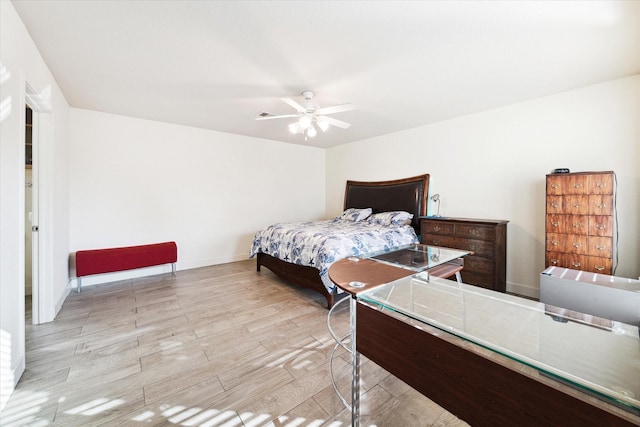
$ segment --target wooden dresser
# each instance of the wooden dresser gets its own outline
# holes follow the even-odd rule
[[[464,268],[461,273],[464,283],[470,284],[502,292],[506,291],[506,228],[508,221],[502,220],[478,219],[439,217],[420,217],[421,240],[423,244],[473,251],[474,255],[464,257]]]
[[[546,246],[545,267],[556,266],[572,269],[612,275],[613,267],[615,223],[615,172],[586,172],[546,175]]]

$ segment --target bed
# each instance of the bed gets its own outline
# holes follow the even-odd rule
[[[303,223],[275,224],[257,232],[253,240],[250,257],[256,256],[258,273],[263,265],[282,279],[293,284],[312,289],[322,294],[326,299],[328,308],[332,307],[338,289],[328,278],[327,270],[331,263],[347,257],[360,255],[364,251],[372,251],[389,250],[394,246],[417,242],[419,231],[419,217],[426,215],[429,179],[429,174],[388,181],[367,182],[363,181],[347,181],[345,190],[343,214],[330,220]],[[317,262],[301,262],[302,257],[312,261],[308,256],[299,255],[301,251],[310,248],[294,247],[302,229],[311,236],[305,236],[313,241],[299,246],[312,246],[320,252],[313,257]],[[343,221],[343,217],[364,216],[369,207],[371,215],[353,222],[361,222],[367,238],[358,237],[356,229]],[[288,235],[297,237],[285,245],[271,239]],[[412,215],[411,219],[396,213],[406,212]],[[337,243],[347,235],[348,242]],[[329,247],[323,246],[327,241],[336,246]],[[286,245],[290,251],[278,250]],[[324,235],[324,231],[331,231],[333,235]]]

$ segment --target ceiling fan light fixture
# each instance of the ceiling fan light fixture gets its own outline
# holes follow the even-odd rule
[[[343,129],[348,129],[352,124],[334,118],[327,115],[353,110],[352,104],[341,104],[322,108],[317,104],[311,102],[314,95],[313,91],[306,90],[302,94],[306,102],[304,106],[290,98],[282,97],[278,99],[295,109],[295,113],[287,114],[274,114],[267,112],[261,112],[254,118],[257,120],[266,120],[286,118],[292,118],[296,121],[288,125],[289,131],[295,135],[303,135],[306,141],[310,138],[314,138],[319,133],[318,128],[323,132],[328,131],[329,127],[334,126]]]
[[[297,122],[295,122],[288,125],[289,130],[292,134],[296,134],[300,132],[301,129],[299,123]]]
[[[301,128],[306,129],[312,124],[312,120],[310,116],[306,114],[299,118],[299,124]]]
[[[307,129],[307,134],[308,136],[313,138],[314,137],[317,135],[317,131],[315,128],[311,123],[310,125]]]
[[[326,120],[322,120],[322,118],[319,118],[317,121],[318,127],[324,132],[326,132],[328,129],[330,125],[329,124]]]

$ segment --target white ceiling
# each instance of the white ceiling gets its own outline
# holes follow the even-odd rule
[[[640,73],[640,1],[496,1],[56,1],[13,0],[14,5],[71,106],[80,108],[301,144],[329,147],[414,127],[625,76]],[[350,102],[357,109],[332,116],[353,124],[348,130],[333,128],[306,142],[303,136],[288,133],[289,119],[254,121],[257,113],[287,114],[294,111],[277,97],[291,97],[303,104],[300,93],[307,88],[316,92],[315,100],[321,107]]]

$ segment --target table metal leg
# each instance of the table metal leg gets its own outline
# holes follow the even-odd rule
[[[360,403],[360,356],[356,347],[356,310],[357,300],[355,296],[351,297],[350,310],[351,345],[352,380],[352,393],[351,404],[352,426],[357,427],[359,426],[360,408],[359,409]]]

